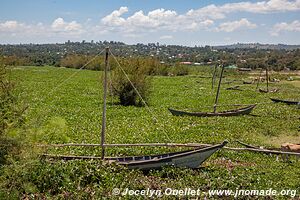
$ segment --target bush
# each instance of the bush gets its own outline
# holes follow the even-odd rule
[[[24,113],[26,109],[25,107],[20,105],[17,97],[14,92],[14,85],[8,78],[7,70],[3,63],[0,60],[0,164],[5,164],[7,155],[12,154],[16,154],[19,150],[19,145],[17,141],[7,136],[8,132],[14,128],[18,127],[24,123]]]
[[[64,67],[70,68],[74,68],[78,69],[84,67],[84,69],[100,71],[104,70],[103,69],[104,63],[104,59],[103,55],[101,56],[97,56],[95,59],[95,56],[82,55],[74,54],[69,54],[60,60],[60,62],[59,66]],[[115,60],[111,57],[109,60],[110,65],[111,69],[114,69],[116,65],[116,64]]]
[[[177,63],[176,64],[172,69],[171,67],[171,73],[175,76],[181,76],[188,75],[189,73],[189,67],[187,66],[181,65]]]
[[[41,159],[35,159],[33,160],[23,160],[8,167],[3,170],[3,174],[0,178],[0,199],[100,199],[104,196],[109,196],[114,187],[118,186],[129,187],[133,184],[138,184],[137,180],[132,178],[132,181],[124,180],[124,177],[138,177],[138,171],[130,171],[120,166],[104,164],[98,160],[80,161],[82,160],[74,160],[66,162],[58,160],[56,161],[49,161]]]
[[[68,55],[60,61],[60,65],[63,67],[75,68],[78,69],[85,65],[88,61],[88,57],[84,55]]]
[[[146,75],[148,70],[145,66],[140,63],[139,59],[135,59],[131,60],[126,59],[120,61],[120,65],[122,66],[130,81],[127,78],[121,69],[117,68],[113,71],[112,76],[113,94],[118,97],[121,105],[127,106],[131,105],[138,106],[144,105],[143,104],[142,100],[132,85],[132,83],[142,97],[146,102],[149,91],[150,82]]]
[[[26,109],[25,107],[20,105],[18,101],[17,95],[14,92],[14,85],[8,78],[7,70],[5,66],[0,62],[0,116],[0,136],[2,136],[7,133],[7,131],[11,128],[16,127],[23,123],[25,119],[23,115]]]

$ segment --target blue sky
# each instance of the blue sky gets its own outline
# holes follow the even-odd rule
[[[117,0],[113,1],[89,0],[12,0],[6,1],[0,0],[0,43],[4,44],[11,43],[52,43],[70,41],[111,40],[120,41],[131,44],[138,43],[159,42],[163,44],[176,44],[192,46],[197,45],[217,45],[230,44],[239,42],[244,43],[256,42],[263,43],[269,43],[300,44],[300,0],[272,0],[250,1],[242,0],[222,1],[178,0]]]

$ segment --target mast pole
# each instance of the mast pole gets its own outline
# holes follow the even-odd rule
[[[263,67],[260,71],[260,72],[257,83],[256,90],[257,90],[259,86],[260,80],[263,70]]]
[[[221,83],[222,78],[224,69],[224,65],[222,63],[222,68],[219,81],[218,86],[216,97],[214,105],[214,114],[216,112],[217,106],[219,95]]]
[[[104,147],[105,142],[105,138],[106,122],[106,107],[107,89],[107,73],[108,61],[109,47],[106,47],[105,56],[105,62],[104,75],[103,90],[104,88],[103,95],[103,104],[102,121],[101,138],[101,145],[102,151],[101,158],[104,159],[105,157],[105,145]]]
[[[267,92],[269,92],[269,80],[268,69],[268,65],[266,68],[266,77],[267,81],[266,79],[267,83]]]

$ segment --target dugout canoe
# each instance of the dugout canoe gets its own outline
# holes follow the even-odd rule
[[[252,110],[253,110],[256,105],[257,104],[252,104],[254,105],[249,105],[249,106],[237,109],[224,111],[220,112],[190,112],[178,110],[173,109],[169,108],[167,109],[173,114],[171,115],[180,116],[184,115],[191,116],[205,117],[222,116],[234,116],[250,114]]]
[[[209,158],[214,153],[225,146],[228,142],[223,140],[223,143],[208,147],[200,148],[196,148],[192,150],[181,151],[163,154],[143,156],[114,157],[105,157],[104,160],[102,161],[109,163],[114,163],[125,166],[130,169],[150,170],[151,169],[159,169],[163,167],[170,166],[184,168],[193,168],[191,169],[199,168],[203,162]],[[72,160],[76,159],[87,160],[100,160],[104,158],[99,157],[83,156],[72,156],[54,155],[50,155],[44,154],[43,157],[55,159]]]
[[[270,98],[273,102],[278,103],[284,103],[288,105],[296,105],[300,102],[297,101],[283,100],[282,99]]]
[[[280,90],[276,88],[276,89],[269,90],[259,89],[259,92],[264,93],[275,93],[279,91]]]
[[[239,87],[241,86],[238,85],[234,86],[226,88],[226,90],[235,90],[244,91]]]
[[[122,158],[109,158],[110,161],[116,161],[117,164],[123,165],[131,169],[139,169],[144,170],[155,169],[159,169],[166,166],[169,166],[185,168],[199,168],[204,161],[206,160],[214,153],[225,146],[229,142],[225,141],[223,143],[209,147],[202,148],[198,148],[191,150],[175,152],[171,153],[148,156],[120,157]]]

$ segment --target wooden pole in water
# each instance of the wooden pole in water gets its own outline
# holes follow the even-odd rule
[[[224,65],[222,63],[222,68],[219,81],[218,86],[216,97],[214,105],[214,114],[216,112],[217,106],[219,95],[221,83],[222,78],[224,69]]]
[[[267,83],[267,92],[269,92],[269,82],[268,69],[268,65],[266,68],[266,77],[267,81],[266,79]]]
[[[263,71],[263,67],[260,71],[260,75],[259,75],[257,84],[256,89],[257,90],[259,86],[260,79]]]
[[[103,90],[104,88],[103,95],[103,104],[102,121],[101,138],[101,145],[102,151],[101,158],[104,159],[105,157],[105,145],[104,147],[105,139],[106,121],[106,107],[107,89],[107,75],[108,59],[109,47],[106,47],[105,60],[104,77]]]

